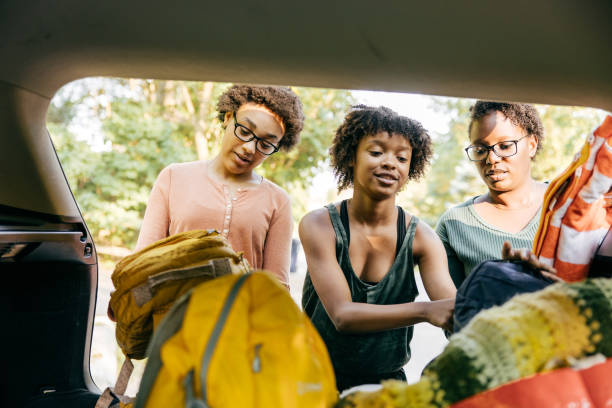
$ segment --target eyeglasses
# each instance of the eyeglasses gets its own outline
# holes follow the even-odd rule
[[[263,154],[267,156],[272,154],[278,151],[279,147],[257,136],[247,127],[237,122],[236,113],[237,112],[233,112],[234,124],[234,133],[237,138],[244,142],[249,142],[255,139],[256,141],[256,150]]]
[[[516,154],[518,150],[517,145],[519,141],[531,135],[525,135],[519,139],[500,142],[490,146],[482,145],[471,145],[464,149],[468,157],[472,161],[481,161],[488,157],[489,151],[493,151],[498,157],[503,158],[512,156]]]

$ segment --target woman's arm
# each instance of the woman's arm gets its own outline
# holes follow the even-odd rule
[[[448,266],[443,244],[438,236],[428,225],[423,222],[418,222],[413,244],[413,253],[415,260],[419,267],[419,271],[426,291],[430,299],[434,301],[443,301],[443,305],[435,310],[436,314],[435,319],[443,324],[437,324],[446,328],[452,328],[452,318],[456,293],[456,289],[448,270]]]
[[[263,254],[263,268],[277,276],[280,282],[289,289],[289,275],[290,257],[293,223],[291,211],[291,204],[288,199],[283,205],[274,212],[264,245]]]
[[[338,263],[335,254],[336,248],[334,231],[326,209],[321,209],[307,214],[299,224],[299,234],[305,253],[309,274],[315,289],[329,317],[339,332],[374,332],[408,326],[422,322],[428,322],[441,326],[447,323],[438,316],[446,315],[440,311],[449,309],[448,300],[433,302],[417,302],[389,305],[382,305],[353,302],[348,284]]]
[[[446,226],[443,220],[436,226],[436,233],[442,242],[447,259],[448,269],[453,282],[456,288],[459,288],[466,277],[465,273],[465,269],[463,264],[450,244],[447,235]]]
[[[465,269],[464,265],[459,259],[457,255],[454,250],[450,247],[445,247],[447,257],[447,261],[450,275],[454,284],[458,289],[466,278]]]
[[[146,209],[135,250],[135,252],[158,240],[165,238],[169,235],[170,214],[169,213],[169,201],[168,197],[170,182],[170,170],[167,166],[160,173],[152,189]]]
[[[432,300],[455,298],[456,290],[448,270],[447,260],[443,244],[436,233],[424,222],[420,221],[417,227],[414,239],[413,248],[413,253],[421,275],[427,293]]]

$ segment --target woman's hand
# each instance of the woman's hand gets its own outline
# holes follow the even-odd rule
[[[513,261],[521,261],[533,269],[540,271],[543,276],[557,282],[563,282],[563,279],[557,276],[555,268],[540,262],[538,258],[531,250],[524,248],[514,249],[509,241],[505,241],[502,248],[502,259]]]
[[[455,298],[449,298],[451,299],[446,299],[434,301],[427,303],[426,312],[426,320],[431,324],[446,330],[452,332],[453,328],[453,315],[455,303]]]

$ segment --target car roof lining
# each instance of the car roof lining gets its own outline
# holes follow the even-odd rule
[[[527,102],[589,106],[612,110],[612,80],[612,55],[610,51],[612,1],[580,2],[545,0],[492,4],[488,1],[448,2],[433,1],[373,2],[369,1],[335,2],[316,0],[289,4],[279,0],[259,4],[251,1],[219,2],[180,2],[169,7],[160,1],[102,2],[96,3],[68,0],[59,3],[6,0],[0,14],[0,35],[4,43],[0,48],[0,80],[51,98],[63,84],[88,76],[103,76],[261,83],[354,89],[368,89]]]

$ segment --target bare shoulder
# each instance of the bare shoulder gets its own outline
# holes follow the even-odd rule
[[[321,208],[312,211],[306,214],[301,220],[299,224],[300,233],[303,231],[308,231],[321,232],[324,230],[333,230],[328,211],[326,208]]]
[[[421,220],[418,220],[413,243],[413,254],[416,256],[421,256],[433,250],[434,251],[443,250],[442,242],[436,232],[428,224]]]
[[[415,242],[417,239],[421,240],[425,240],[434,239],[438,238],[438,236],[433,229],[433,228],[423,221],[419,219],[417,223],[415,234]]]
[[[306,214],[301,220],[299,224],[299,235],[303,245],[310,246],[329,245],[330,240],[335,240],[335,235],[334,231],[327,208],[320,208]]]

